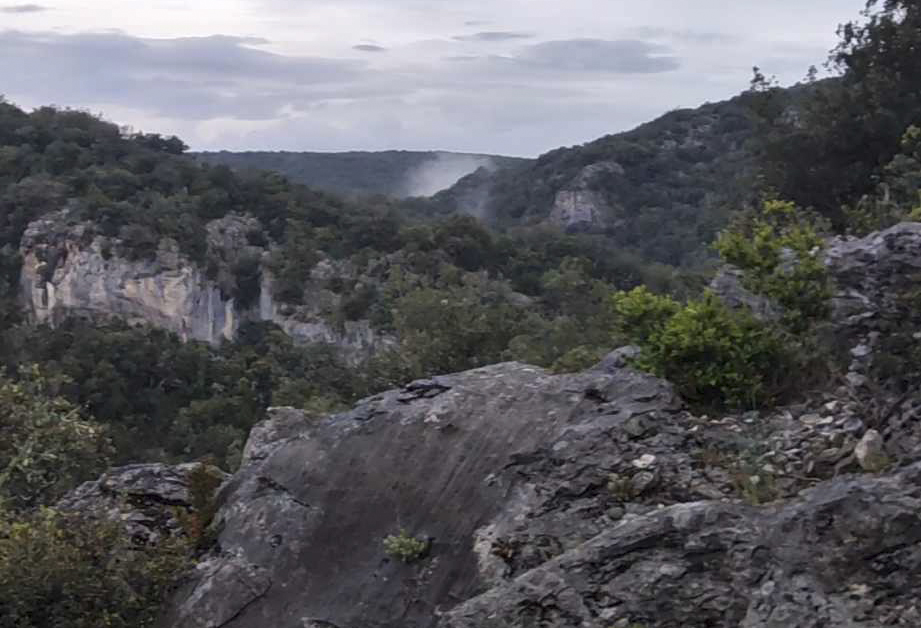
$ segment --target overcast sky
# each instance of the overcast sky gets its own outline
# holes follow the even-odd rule
[[[108,119],[146,131],[181,135],[194,149],[376,150],[387,149],[437,149],[533,156],[561,145],[573,145],[637,125],[669,110],[724,99],[744,89],[756,64],[788,84],[801,79],[810,64],[821,64],[836,41],[836,25],[858,16],[865,0],[237,0],[50,0],[48,5],[0,0],[0,93],[24,108],[51,103],[101,112]]]

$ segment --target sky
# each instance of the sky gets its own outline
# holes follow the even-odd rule
[[[746,88],[755,64],[787,85],[802,79],[811,64],[820,66],[835,43],[837,25],[858,17],[865,0],[468,0],[50,0],[45,4],[0,0],[0,94],[25,109],[47,104],[88,110],[140,131],[179,135],[195,150],[440,150],[530,156],[634,127],[668,111],[729,98]]]

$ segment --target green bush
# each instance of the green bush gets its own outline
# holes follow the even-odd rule
[[[123,530],[115,523],[88,519],[48,509],[42,509],[24,518],[0,510],[0,628],[142,628],[154,625],[160,605],[188,563],[189,551],[184,541],[163,541],[158,547],[129,547]]]
[[[721,233],[716,245],[723,259],[743,271],[743,283],[749,290],[773,299],[783,308],[783,323],[792,331],[801,333],[828,316],[831,292],[827,270],[823,261],[824,242],[813,219],[790,203],[781,201],[767,201],[758,214],[745,216],[734,223],[733,227]]]
[[[755,407],[769,402],[782,391],[784,376],[790,371],[791,359],[780,332],[758,321],[748,313],[729,310],[713,293],[706,293],[701,299],[692,301],[683,307],[670,299],[649,294],[641,287],[629,293],[617,293],[614,297],[614,311],[628,313],[620,317],[619,324],[630,339],[640,345],[642,352],[634,363],[637,367],[669,380],[688,401],[704,405],[725,405],[735,407]]]
[[[37,367],[20,367],[19,382],[0,377],[0,503],[12,508],[23,509],[52,502],[80,482],[96,477],[108,464],[111,446],[102,426],[84,417],[77,406],[64,398],[51,394],[51,384]]]
[[[387,554],[396,558],[407,564],[415,561],[421,558],[429,550],[429,543],[425,540],[411,536],[404,528],[396,535],[391,535],[386,537],[383,542],[384,548]]]

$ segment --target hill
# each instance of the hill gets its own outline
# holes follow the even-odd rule
[[[238,152],[220,151],[193,153],[194,158],[213,165],[223,164],[237,170],[255,169],[279,172],[293,181],[320,190],[349,196],[381,194],[393,197],[428,196],[451,186],[461,178],[481,168],[491,171],[522,166],[530,160],[502,156],[435,151],[426,152],[402,151],[323,153],[315,152],[256,151]]]
[[[572,232],[603,233],[614,245],[632,249],[643,259],[675,265],[696,265],[712,255],[708,248],[718,231],[726,225],[732,212],[748,206],[753,198],[755,159],[753,143],[758,121],[747,95],[730,100],[671,112],[633,130],[604,137],[583,145],[554,150],[519,168],[473,173],[433,199],[434,211],[474,213],[500,228],[548,223]]]

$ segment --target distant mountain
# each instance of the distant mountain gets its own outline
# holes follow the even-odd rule
[[[323,153],[313,152],[237,152],[222,151],[192,153],[197,159],[215,165],[222,164],[237,170],[254,169],[280,172],[295,182],[320,190],[351,196],[381,194],[394,197],[427,196],[450,187],[463,177],[481,168],[492,171],[528,164],[531,160],[502,156],[447,152],[426,152],[404,151]]]

